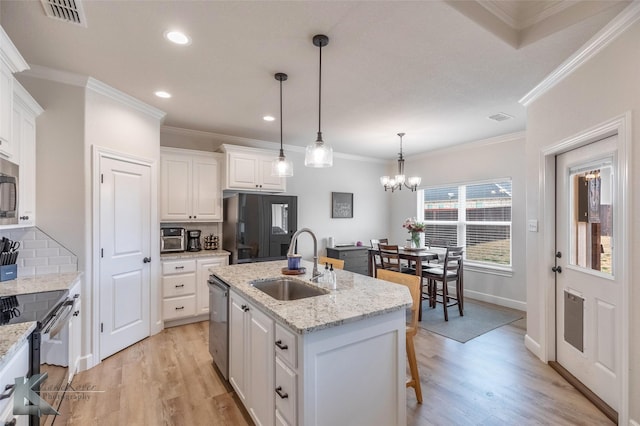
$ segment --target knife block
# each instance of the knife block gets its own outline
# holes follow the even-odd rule
[[[0,265],[0,282],[5,281],[12,280],[17,278],[17,264],[11,264],[9,265]]]

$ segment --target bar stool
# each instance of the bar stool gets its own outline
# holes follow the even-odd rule
[[[421,404],[423,399],[415,349],[414,338],[417,333],[418,311],[420,303],[420,288],[421,278],[416,275],[410,275],[384,269],[377,272],[377,278],[383,280],[406,286],[410,291],[413,302],[411,308],[411,318],[409,323],[406,328],[406,349],[411,376],[411,378],[406,384],[407,387],[413,387],[416,394],[417,401]]]

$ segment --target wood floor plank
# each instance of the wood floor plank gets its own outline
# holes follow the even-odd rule
[[[407,389],[407,424],[416,426],[439,425],[494,425],[612,425],[608,419],[551,368],[536,358],[524,346],[524,319],[491,331],[463,344],[421,329],[415,339],[417,357],[424,399],[424,404],[418,404],[411,389]],[[64,400],[55,425],[190,425],[201,424],[227,426],[252,425],[251,420],[232,390],[213,367],[208,349],[208,321],[167,329],[110,357],[94,368],[76,375],[72,385],[81,389],[92,387],[105,392],[92,394],[86,399]]]

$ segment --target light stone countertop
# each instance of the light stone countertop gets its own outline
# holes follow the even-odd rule
[[[63,273],[39,275],[28,277],[18,278],[14,280],[0,282],[0,296],[7,296],[57,290],[69,289],[81,276],[81,272]],[[36,327],[36,322],[26,322],[24,323],[0,325],[0,369],[10,359],[13,354],[19,347],[21,342],[28,338],[31,333]]]
[[[390,312],[408,308],[412,303],[411,295],[406,287],[343,270],[336,270],[337,289],[325,295],[290,301],[280,301],[253,287],[248,283],[253,280],[277,277],[282,277],[281,269],[287,266],[287,260],[270,262],[248,263],[211,268],[210,271],[229,284],[231,288],[266,312],[270,314],[299,334],[304,334]],[[301,266],[306,267],[306,274],[288,277],[302,280],[311,285],[328,288],[326,284],[318,284],[310,282],[313,263],[308,261],[302,261]]]
[[[220,250],[202,250],[198,252],[186,252],[162,253],[160,256],[161,260],[179,260],[194,259],[208,257],[216,257],[220,256],[223,257],[231,255],[229,251],[218,249]]]
[[[70,272],[66,273],[58,273],[32,276],[28,277],[23,277],[8,281],[0,282],[0,296],[5,296],[40,292],[56,290],[69,289],[81,275],[81,272]]]
[[[9,324],[0,326],[0,368],[1,370],[19,348],[24,340],[27,339],[36,327],[36,322],[29,322],[14,324]]]

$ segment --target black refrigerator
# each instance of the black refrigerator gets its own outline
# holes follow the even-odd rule
[[[291,238],[297,229],[297,196],[250,194],[239,193],[224,199],[223,248],[231,253],[230,264],[285,259]]]

